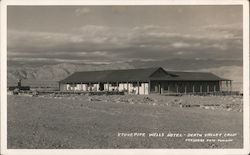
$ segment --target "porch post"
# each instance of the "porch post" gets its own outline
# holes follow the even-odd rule
[[[227,93],[229,91],[228,88],[228,81],[226,81],[226,87]]]
[[[193,94],[195,92],[194,81],[192,84],[192,88]]]
[[[137,81],[137,83],[138,93],[137,93],[139,96],[139,81]]]
[[[168,81],[168,95],[170,92],[170,86]]]
[[[176,83],[176,92],[179,93],[178,83]]]
[[[109,82],[107,82],[107,87],[109,93]]]
[[[129,95],[129,83],[127,81],[127,92]]]
[[[150,94],[151,86],[151,81],[149,79],[148,84],[148,94]]]
[[[232,92],[232,80],[230,80],[230,92]]]
[[[220,92],[222,92],[222,81],[219,81],[219,84]]]
[[[161,85],[162,84],[158,83],[158,93],[161,94]]]
[[[160,83],[162,84],[161,89],[161,94],[162,94],[166,93],[164,91],[165,87],[165,83],[164,82]]]
[[[119,91],[119,84],[120,83],[116,82],[117,90],[118,93]]]
[[[145,81],[143,84],[143,88],[144,94],[145,96]]]
[[[185,83],[185,95],[187,92],[187,87]]]

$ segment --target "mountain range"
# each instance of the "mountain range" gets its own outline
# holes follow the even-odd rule
[[[146,61],[142,60],[134,60],[123,62],[113,62],[105,64],[95,64],[73,63],[51,63],[49,64],[24,62],[8,61],[7,67],[8,85],[16,85],[18,79],[22,79],[24,84],[34,86],[39,86],[43,85],[50,86],[58,86],[58,81],[63,79],[73,73],[77,71],[93,71],[98,70],[121,69],[146,68],[149,67],[162,67],[167,70],[188,71],[198,71],[211,72],[221,77],[233,80],[233,85],[234,90],[242,91],[243,71],[243,67],[242,60],[221,60],[199,59],[192,60],[188,59],[164,59],[166,60],[156,61],[150,60]]]

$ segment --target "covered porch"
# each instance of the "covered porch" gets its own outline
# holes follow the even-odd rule
[[[159,81],[150,81],[150,93],[165,94],[197,94],[202,93],[202,94],[206,93],[209,94],[213,93],[224,92],[231,93],[232,91],[232,80],[211,81],[174,81],[163,80]]]

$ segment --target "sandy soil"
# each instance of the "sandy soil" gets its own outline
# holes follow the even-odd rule
[[[53,95],[33,97],[27,96],[20,96],[8,95],[8,148],[37,148],[41,149],[46,148],[108,148],[241,148],[243,142],[242,97],[216,96],[180,96],[182,97],[151,95],[146,96],[128,95],[124,95],[118,96],[114,95],[106,96],[59,96]],[[187,133],[198,133],[203,135],[209,133],[233,133],[237,135],[233,137],[209,137],[217,140],[214,142],[187,142]],[[136,136],[131,137],[125,136],[118,136],[118,133],[145,133],[146,137]],[[148,137],[148,133],[164,133],[164,137]],[[182,137],[167,137],[168,133],[182,134]],[[234,139],[230,142],[218,142],[218,139]],[[200,139],[200,137],[190,137],[193,139]]]

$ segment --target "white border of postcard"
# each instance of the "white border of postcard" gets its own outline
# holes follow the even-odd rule
[[[32,155],[57,154],[63,155],[74,154],[85,154],[98,155],[107,154],[111,155],[122,154],[145,154],[143,155],[156,154],[162,155],[169,154],[231,154],[249,154],[249,1],[247,0],[80,0],[13,0],[2,0],[1,3],[1,49],[1,75],[1,90],[0,94],[1,100],[1,154],[23,154],[27,155],[32,154]],[[11,5],[76,5],[243,5],[243,76],[244,106],[243,104],[244,132],[243,131],[244,138],[244,149],[60,149],[7,149],[7,81],[7,6]]]

